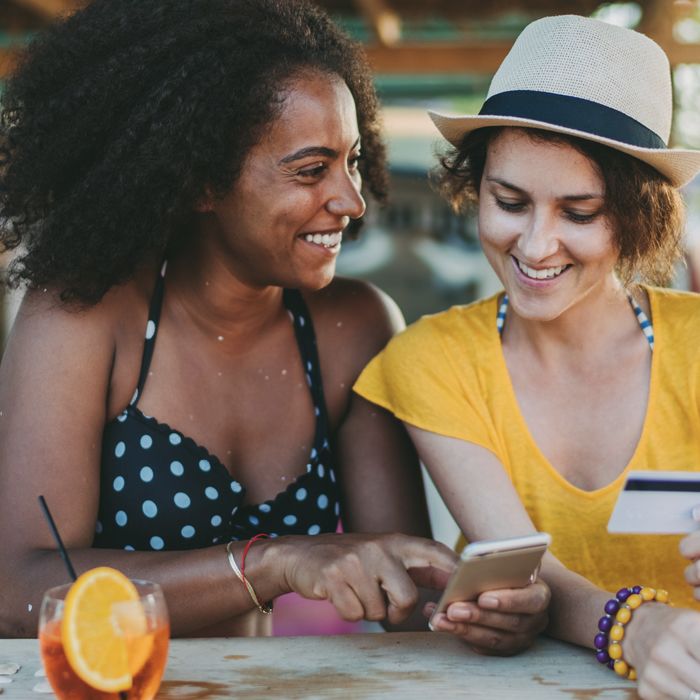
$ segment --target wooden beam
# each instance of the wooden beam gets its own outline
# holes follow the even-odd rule
[[[462,74],[466,73],[485,74],[493,74],[496,70],[511,47],[510,42],[484,42],[466,45],[462,44],[399,44],[393,47],[386,47],[375,45],[366,47],[367,54],[374,71],[379,74]],[[700,44],[685,44],[675,42],[664,47],[673,66],[680,64],[700,64]],[[18,51],[10,48],[0,48],[0,80],[8,76],[17,63]]]
[[[467,44],[399,44],[390,48],[378,46],[367,46],[366,52],[374,71],[379,74],[439,74],[472,73],[493,74],[511,48],[511,42],[481,42]]]
[[[18,53],[16,50],[4,48],[0,48],[0,80],[6,79],[14,69],[17,63]]]
[[[511,48],[511,42],[483,42],[467,44],[399,44],[392,47],[373,46],[365,47],[368,57],[374,71],[379,74],[453,74],[460,73],[493,74]],[[683,44],[675,41],[664,46],[672,66],[684,63],[700,64],[700,44]]]
[[[644,4],[643,9],[642,17],[637,29],[641,32],[652,38],[664,48],[673,41],[673,28],[675,21],[675,11],[676,3],[669,3],[668,0],[650,0]]]
[[[371,27],[378,42],[384,46],[393,46],[398,42],[401,36],[401,20],[398,14],[392,10],[384,0],[355,0],[360,11],[365,17]]]
[[[700,44],[679,43],[674,37],[674,25],[679,21],[693,14],[697,0],[675,0],[671,3],[666,0],[648,0],[644,5],[642,19],[638,29],[655,41],[664,49],[672,66],[684,63],[700,63]]]
[[[64,15],[70,14],[76,10],[84,3],[79,0],[12,0],[14,3],[34,12],[41,17],[48,20],[52,20]]]
[[[663,46],[673,67],[679,64],[700,64],[700,44],[695,44],[674,42],[670,45]]]

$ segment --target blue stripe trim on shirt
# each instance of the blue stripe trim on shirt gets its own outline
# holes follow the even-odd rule
[[[628,294],[628,300],[635,314],[641,329],[647,340],[650,346],[652,353],[654,349],[654,335],[652,323],[638,304],[631,294]],[[499,306],[496,322],[498,334],[502,336],[509,300],[508,295],[504,293],[504,297]]]

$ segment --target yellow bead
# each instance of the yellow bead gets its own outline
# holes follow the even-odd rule
[[[626,676],[629,670],[628,664],[622,659],[617,659],[614,664],[614,670],[617,674],[622,676]]]
[[[624,626],[620,624],[614,624],[609,632],[609,639],[615,641],[621,641],[624,637]]]
[[[637,680],[637,676],[636,672],[634,668],[630,668],[628,674],[628,679],[633,681]]]
[[[620,644],[615,642],[609,644],[608,649],[608,654],[611,659],[616,660],[622,658],[622,648]]]
[[[627,598],[626,603],[633,610],[639,607],[643,603],[642,597],[638,594],[632,594]]]
[[[667,591],[662,589],[660,589],[656,591],[656,595],[655,597],[656,601],[660,602],[661,603],[668,603],[669,601],[669,595]]]
[[[618,611],[615,618],[618,623],[625,624],[631,619],[632,613],[630,609],[626,607],[621,607]]]
[[[656,591],[649,587],[644,587],[640,592],[641,597],[645,602],[650,601],[654,599],[656,595]]]

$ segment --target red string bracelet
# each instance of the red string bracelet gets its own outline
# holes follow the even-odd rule
[[[242,557],[241,564],[241,575],[244,583],[246,582],[245,573],[245,560],[248,553],[252,545],[255,541],[269,537],[268,533],[258,533],[249,540],[245,546]]]
[[[254,603],[260,612],[266,614],[270,614],[273,609],[272,602],[264,603],[260,602],[250,582],[246,579],[244,574],[245,558],[253,542],[259,539],[268,537],[266,533],[261,533],[251,538],[244,548],[240,571],[237,565],[230,547],[233,542],[227,543],[226,548],[227,556],[231,567],[234,572],[246,589]]]

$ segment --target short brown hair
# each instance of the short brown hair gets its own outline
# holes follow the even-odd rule
[[[605,212],[612,222],[619,254],[616,272],[625,286],[638,282],[662,285],[668,283],[672,276],[674,265],[682,256],[681,240],[684,220],[684,204],[678,191],[667,178],[650,166],[629,155],[593,141],[544,130],[527,128],[520,130],[533,140],[570,145],[589,159],[596,168],[605,183]],[[440,165],[433,174],[438,188],[456,211],[462,211],[478,202],[478,195],[489,145],[506,127],[486,127],[466,134],[458,148],[452,148],[440,158]]]

